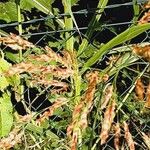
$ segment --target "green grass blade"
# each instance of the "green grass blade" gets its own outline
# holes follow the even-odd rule
[[[99,9],[98,14],[95,14],[92,19],[90,23],[89,22],[89,27],[85,35],[87,38],[84,38],[79,48],[78,52],[78,56],[82,53],[87,46],[88,44],[88,40],[86,39],[90,39],[94,31],[93,28],[99,20],[100,19],[105,8],[108,2],[108,0],[99,0],[99,2],[97,8]]]
[[[138,19],[140,12],[140,7],[138,3],[137,5],[137,0],[133,0],[133,4],[134,16],[133,20],[135,24],[137,22],[138,20]]]
[[[67,40],[66,43],[66,49],[69,51],[73,51],[74,47],[74,39],[72,35],[70,34],[72,33],[66,32],[65,35]],[[71,0],[64,0],[62,2],[64,7],[64,11],[67,15],[67,12],[70,16],[72,14],[71,7]],[[64,19],[65,25],[65,29],[68,30],[72,30],[73,26],[73,21],[72,16],[70,17],[65,17]]]
[[[0,35],[3,36],[8,36],[9,34],[4,31],[0,29]]]
[[[103,46],[97,51],[98,52],[94,54],[84,65],[81,72],[84,72],[91,66],[95,63],[102,58],[102,56],[108,52],[109,50],[115,46],[116,46],[125,42],[132,39],[145,31],[149,29],[150,29],[150,23],[146,23],[148,24],[145,24],[133,26],[130,28],[129,28],[120,34],[118,35]]]

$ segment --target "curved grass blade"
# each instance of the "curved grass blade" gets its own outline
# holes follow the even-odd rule
[[[4,31],[0,29],[0,36],[8,36],[9,34]]]
[[[139,35],[145,31],[149,29],[150,29],[150,23],[146,23],[148,24],[145,24],[133,26],[130,28],[129,28],[120,34],[118,35],[107,43],[100,48],[97,52],[97,53],[94,54],[84,65],[81,71],[82,73],[86,71],[89,67],[96,63],[96,62],[102,58],[102,56],[108,52],[109,52],[109,50],[115,46],[116,46],[130,40]]]

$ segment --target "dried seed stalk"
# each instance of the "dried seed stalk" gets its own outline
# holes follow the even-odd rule
[[[54,61],[59,62],[65,66],[65,67],[70,68],[71,68],[72,61],[71,58],[71,54],[70,54],[66,51],[67,50],[63,51],[63,55],[65,55],[63,57],[59,55],[59,54],[54,52],[50,47],[46,46],[45,49],[47,53],[47,56],[51,59],[56,60]]]
[[[114,140],[114,144],[115,150],[119,150],[120,149],[119,142],[121,140],[119,140],[121,133],[120,134],[121,131],[119,123],[117,122],[115,126],[115,131]]]
[[[35,46],[31,43],[25,40],[19,36],[16,35],[12,33],[10,33],[10,35],[6,37],[0,37],[0,43],[2,43],[7,46],[13,49],[14,50],[24,50],[28,48],[34,48]]]
[[[145,59],[145,60],[150,61],[150,45],[140,46],[136,45],[132,45],[134,46],[131,48],[133,48],[133,52],[138,55]]]
[[[5,149],[3,150],[13,148],[15,145],[20,143],[23,141],[21,139],[23,135],[23,132],[20,132],[20,129],[16,128],[14,128],[9,134],[7,138],[2,138],[0,141],[0,149]]]
[[[105,144],[107,139],[108,138],[110,129],[113,122],[113,121],[115,114],[115,107],[116,105],[115,100],[112,100],[112,101],[108,106],[106,109],[106,111],[105,111],[103,120],[102,125],[101,134],[100,132],[101,145]]]
[[[58,99],[57,99],[53,105],[49,107],[47,111],[46,111],[41,115],[39,119],[36,120],[37,124],[41,124],[44,120],[53,115],[55,110],[58,108],[62,107],[61,106],[66,104],[67,103],[67,99],[65,98],[60,98]]]
[[[150,137],[148,137],[144,132],[140,132],[142,133],[142,137],[147,147],[150,149]]]
[[[76,150],[77,148],[77,146],[78,138],[81,132],[82,131],[86,128],[88,123],[87,122],[87,116],[90,111],[93,104],[94,95],[96,88],[96,87],[98,80],[98,72],[93,72],[89,74],[87,78],[89,83],[88,86],[88,88],[85,93],[85,96],[84,96],[79,104],[75,106],[72,117],[72,123],[68,126],[67,131],[67,135],[70,140],[71,138],[71,140],[70,144],[71,150]]]
[[[101,109],[102,111],[105,107],[106,109],[106,107],[110,100],[112,96],[113,92],[113,87],[114,86],[110,85],[105,89],[104,93],[104,97],[102,99]]]
[[[150,82],[146,90],[146,100],[145,107],[146,107],[150,108]]]
[[[135,147],[133,139],[131,134],[129,130],[128,124],[124,121],[123,124],[124,129],[125,133],[125,138],[127,143],[130,150],[135,150]]]
[[[138,21],[138,24],[145,24],[149,22],[150,20],[150,12],[145,12],[144,16]],[[147,6],[148,6],[148,5],[147,4]]]
[[[135,90],[136,95],[138,99],[139,100],[143,101],[144,99],[144,94],[145,90],[144,89],[144,85],[141,80],[142,79],[138,79],[136,83]]]

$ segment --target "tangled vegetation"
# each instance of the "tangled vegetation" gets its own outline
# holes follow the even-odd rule
[[[19,34],[9,33],[0,29],[1,56],[0,61],[0,149],[16,149],[69,150],[86,150],[109,149],[128,149],[132,150],[137,149],[150,149],[150,51],[150,44],[148,41],[134,44],[131,40],[141,34],[150,29],[149,10],[150,6],[149,2],[143,3],[142,7],[138,4],[136,0],[133,0],[134,15],[131,26],[121,33],[116,36],[106,43],[100,43],[95,48],[89,41],[98,29],[103,30],[102,26],[99,22],[109,1],[110,0],[99,0],[97,7],[85,34],[81,33],[73,13],[72,8],[77,5],[79,0],[62,0],[64,15],[60,15],[59,8],[52,7],[56,0],[8,0],[0,3],[0,17],[2,24],[7,23],[9,24],[18,21],[17,27],[12,29]],[[40,31],[40,24],[35,24],[25,27],[24,22],[30,22],[33,11],[35,15],[35,22],[38,15],[43,14],[48,18],[42,22],[43,30],[49,31],[63,31],[58,34],[54,32],[51,38],[44,40],[44,45],[39,45],[32,41],[33,31]],[[35,91],[30,94],[31,88]],[[48,106],[43,105],[48,101]],[[18,109],[22,109],[20,113]],[[33,98],[34,93],[37,93]],[[39,103],[36,101],[40,99]]]

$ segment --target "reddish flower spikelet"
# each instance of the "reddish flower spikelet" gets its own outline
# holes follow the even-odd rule
[[[150,12],[145,12],[144,16],[138,21],[138,24],[145,24],[150,22]],[[148,6],[148,5],[147,4],[147,6]]]
[[[81,128],[84,129],[86,128],[88,123],[87,120],[88,113],[90,112],[93,104],[94,95],[96,88],[96,86],[98,82],[98,72],[95,71],[88,75],[88,82],[89,80],[88,89],[86,91],[85,96],[83,98],[84,102],[84,106],[83,110],[81,114],[80,121]]]
[[[102,125],[101,134],[100,132],[101,145],[105,144],[107,139],[108,138],[110,129],[113,122],[113,121],[115,114],[115,107],[116,105],[115,100],[112,100],[112,101],[108,107],[106,109],[106,111],[105,111],[103,120]]]
[[[94,72],[90,74],[89,73],[88,80],[89,80],[88,89],[86,91],[84,99],[83,97],[84,101],[85,101],[89,103],[90,105],[90,103],[93,99],[93,98],[95,91],[96,86],[98,81],[98,72],[94,71],[96,72]]]
[[[49,107],[47,111],[46,111],[41,115],[39,119],[36,120],[37,124],[41,124],[44,120],[53,115],[55,110],[63,105],[65,105],[67,103],[67,99],[65,98],[60,98],[56,100],[53,105]]]
[[[16,145],[22,142],[22,140],[21,139],[23,135],[23,131],[22,133],[19,128],[15,127],[17,128],[15,128],[9,133],[8,137],[0,139],[0,149],[7,150],[14,147]]]
[[[56,61],[57,62],[61,63],[61,64],[69,69],[70,67],[71,69],[72,59],[71,61],[71,56],[66,50],[64,51],[63,52],[64,57],[60,56],[59,54],[54,52],[50,47],[46,46],[45,49],[47,53],[48,58],[49,56],[50,61],[51,59]]]
[[[148,2],[144,5],[144,8],[149,9],[150,7],[150,1],[146,1]]]
[[[110,85],[105,89],[104,93],[104,97],[102,99],[101,109],[102,111],[105,107],[106,109],[106,107],[110,100],[112,96],[113,92],[113,87],[114,86]]]
[[[120,136],[121,132],[120,134],[121,131],[119,123],[116,123],[115,128],[114,142],[114,144],[115,150],[119,150],[120,148],[119,143],[120,139],[119,141]]]
[[[145,107],[150,108],[150,82],[146,90],[146,100]]]
[[[93,72],[88,75],[88,87],[80,103],[76,105],[73,111],[72,118],[72,123],[68,126],[67,131],[67,135],[69,139],[70,140],[71,140],[70,144],[71,150],[76,150],[77,146],[78,138],[80,132],[84,130],[87,126],[87,116],[90,111],[93,104],[94,95],[96,87],[98,80],[98,72]]]
[[[71,150],[76,150],[77,148],[78,134],[77,130],[76,132],[73,132],[72,141],[71,146]]]
[[[106,74],[102,76],[102,80],[103,82],[107,82],[109,78],[109,76],[110,75]]]
[[[125,138],[127,143],[130,150],[135,150],[135,147],[134,142],[132,136],[129,130],[128,124],[124,121],[123,124],[123,126],[125,134]]]
[[[70,138],[71,138],[71,136],[73,129],[73,123],[71,124],[67,127],[67,137]]]
[[[138,99],[139,100],[143,101],[144,99],[144,91],[145,93],[144,85],[141,80],[142,79],[138,79],[135,86],[135,92]]]
[[[14,50],[24,50],[28,48],[34,48],[35,46],[31,43],[26,40],[25,40],[21,37],[12,33],[10,33],[10,35],[6,37],[0,37],[0,43],[2,43],[7,46],[13,49]]]
[[[150,61],[150,45],[141,46],[135,45],[133,45],[132,48],[133,48],[133,52],[138,55],[142,57],[144,59],[148,61]]]

